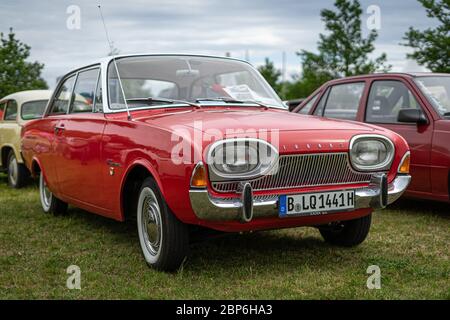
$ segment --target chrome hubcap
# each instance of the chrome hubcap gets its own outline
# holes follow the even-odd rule
[[[142,228],[143,232],[144,238],[145,243],[148,250],[152,255],[156,255],[159,251],[161,239],[161,219],[160,208],[157,199],[155,195],[151,190],[147,190],[147,193],[142,204],[141,217]]]
[[[8,172],[10,180],[10,182],[14,185],[15,185],[17,181],[18,171],[17,164],[18,166],[17,161],[15,157],[13,157],[10,162],[8,168]]]

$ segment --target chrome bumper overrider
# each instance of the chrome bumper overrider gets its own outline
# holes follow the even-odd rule
[[[220,198],[211,196],[207,189],[190,189],[190,196],[191,205],[194,212],[199,219],[211,221],[235,221],[250,222],[253,218],[278,216],[277,201],[278,203],[278,195],[264,196],[253,196],[250,184],[246,184],[241,187],[240,197],[236,198]],[[355,209],[368,208],[378,209],[383,208],[397,200],[403,194],[410,182],[412,176],[406,175],[399,175],[388,185],[386,174],[379,174],[373,176],[369,185],[365,188],[355,189]]]

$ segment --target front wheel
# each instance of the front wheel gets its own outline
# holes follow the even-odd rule
[[[332,244],[341,246],[350,247],[358,245],[363,242],[366,238],[369,232],[371,224],[371,220],[372,214],[356,219],[340,222],[336,224],[329,226],[323,226],[318,228],[320,232],[325,241]]]
[[[43,173],[40,173],[39,186],[40,198],[43,211],[46,213],[51,213],[55,215],[65,215],[67,212],[68,204],[59,199],[55,197],[49,189],[45,180]]]
[[[187,255],[188,247],[188,227],[176,218],[170,210],[162,197],[157,185],[152,178],[148,178],[143,183],[140,190],[137,206],[137,226],[141,249],[146,262],[150,266],[163,271],[172,271],[176,270],[180,267]]]
[[[23,164],[18,163],[17,159],[14,152],[12,151],[9,153],[7,166],[8,180],[8,185],[13,188],[17,189],[22,188],[25,184],[26,180],[28,176],[28,172],[26,168]]]

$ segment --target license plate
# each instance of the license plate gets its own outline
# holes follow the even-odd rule
[[[348,190],[344,191],[338,191],[317,193],[290,195],[283,195],[279,197],[279,217],[294,216],[304,216],[325,214],[336,211],[342,211],[354,209],[355,198],[355,194],[354,190]]]

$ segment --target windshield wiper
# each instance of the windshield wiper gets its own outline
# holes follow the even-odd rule
[[[218,101],[228,103],[250,104],[255,104],[262,107],[267,108],[265,109],[269,108],[268,106],[255,100],[241,100],[225,97],[217,97],[215,98],[200,98],[196,99],[196,102],[207,101]]]
[[[445,117],[450,117],[450,112],[446,112],[442,115]]]
[[[144,102],[150,104],[156,103],[175,104],[186,104],[193,107],[198,108],[202,107],[199,104],[183,100],[168,99],[162,98],[146,97],[148,98],[133,98],[127,99],[127,102]]]

